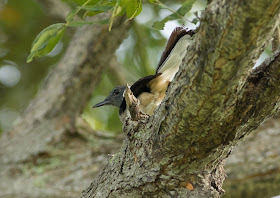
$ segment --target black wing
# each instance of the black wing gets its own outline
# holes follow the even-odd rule
[[[148,83],[152,80],[162,74],[160,74],[159,72],[159,74],[151,75],[144,77],[135,82],[130,88],[133,93],[133,95],[137,98],[141,93],[146,92],[150,92],[150,88],[148,87]],[[125,111],[126,107],[126,102],[124,98],[123,101],[121,105],[119,110],[119,114],[123,113]]]
[[[150,92],[150,88],[147,86],[149,82],[160,75],[161,74],[157,74],[153,75],[150,75],[142,78],[135,82],[130,88],[136,98],[137,97],[142,93],[145,92]]]

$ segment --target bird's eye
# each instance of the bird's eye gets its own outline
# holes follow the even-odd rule
[[[116,95],[119,94],[119,90],[115,89],[117,90],[114,90],[114,94]]]

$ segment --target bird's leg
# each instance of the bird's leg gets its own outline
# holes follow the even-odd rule
[[[144,119],[148,117],[148,115],[140,111],[139,106],[139,101],[133,94],[128,85],[126,85],[126,87],[125,94],[124,94],[126,102],[127,108],[129,111],[131,116],[131,120],[136,121]]]

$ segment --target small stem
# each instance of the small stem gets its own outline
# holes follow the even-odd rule
[[[186,21],[191,22],[191,21],[186,18],[178,13],[176,13],[178,12],[170,8],[161,2],[159,1],[158,1],[154,4],[157,4],[165,8],[166,9],[167,9],[172,12],[172,13],[177,15],[182,19]]]
[[[78,8],[73,16],[71,20],[70,20],[65,24],[66,28],[72,20],[73,21],[74,16],[76,16],[81,9],[80,7],[82,7],[88,4],[91,0],[87,0],[84,4],[81,5],[83,6],[79,6],[76,8]]]

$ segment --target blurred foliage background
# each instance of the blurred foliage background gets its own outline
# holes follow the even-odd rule
[[[47,74],[61,57],[75,28],[67,29],[66,34],[51,53],[46,57],[34,59],[31,63],[25,63],[30,50],[31,44],[39,32],[46,27],[52,24],[65,21],[61,19],[50,16],[38,1],[34,0],[5,0],[0,2],[0,100],[0,131],[5,131],[10,129],[13,123],[24,110],[35,95]],[[144,2],[142,13],[135,20],[127,38],[116,52],[116,62],[102,74],[102,79],[98,86],[93,92],[92,97],[82,115],[91,125],[94,129],[116,132],[121,132],[121,123],[118,117],[118,109],[113,107],[105,107],[94,109],[91,108],[92,105],[104,99],[105,97],[113,87],[128,82],[130,85],[141,77],[154,73],[159,59],[166,43],[166,40],[175,27],[184,23],[185,27],[194,28],[197,26],[189,22],[173,21],[167,23],[163,31],[159,31],[152,28],[152,24],[157,20],[162,19],[172,12],[162,9],[147,2]],[[203,10],[206,5],[205,0],[198,0],[193,7],[193,10],[187,16],[190,20],[195,17],[192,12],[198,10]],[[181,5],[183,1],[165,1],[164,3],[174,10],[178,9]],[[73,7],[77,5],[73,1],[67,0],[66,3]]]
[[[29,53],[32,42],[40,31],[49,25],[60,22],[64,22],[64,20],[49,15],[42,5],[35,0],[1,0],[0,3],[0,133],[9,130],[20,114],[28,105],[37,92],[47,74],[62,56],[73,33],[76,28],[68,28],[65,35],[52,52],[45,57],[35,59],[30,63],[26,64],[26,59]],[[102,80],[93,92],[92,97],[82,115],[94,129],[110,131],[115,133],[121,131],[121,123],[118,117],[118,108],[104,106],[106,107],[91,109],[92,105],[104,99],[111,89],[116,86],[127,83],[131,84],[141,77],[154,73],[159,59],[166,43],[166,41],[173,29],[177,26],[184,26],[190,29],[195,29],[200,23],[194,24],[190,22],[195,18],[194,12],[198,10],[198,17],[206,5],[206,0],[197,0],[193,6],[192,10],[185,16],[190,21],[184,21],[180,20],[167,22],[163,31],[159,31],[152,28],[152,24],[156,21],[162,19],[171,13],[169,10],[160,8],[145,1],[143,3],[142,13],[136,17],[130,30],[128,36],[116,52],[116,58],[114,63],[107,63],[111,65],[102,75]],[[173,1],[163,1],[166,5],[174,10],[178,9],[184,1],[183,0]],[[76,6],[75,1],[67,0],[63,0],[72,7]],[[263,54],[258,64],[267,57],[267,54]],[[269,52],[271,47],[265,51]]]
[[[54,53],[50,54],[46,57],[41,59],[37,59],[33,62],[29,64],[26,63],[26,58],[29,53],[31,43],[39,32],[45,27],[50,24],[57,22],[57,19],[48,16],[36,1],[30,0],[20,1],[22,0],[2,0],[0,3],[0,131],[5,131],[11,128],[12,124],[20,114],[27,106],[30,101],[37,92],[43,79],[46,75],[48,71],[58,60],[62,53],[58,52],[63,50],[63,43],[60,44],[60,49]]]

